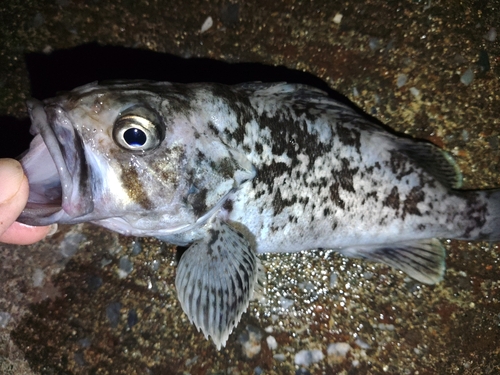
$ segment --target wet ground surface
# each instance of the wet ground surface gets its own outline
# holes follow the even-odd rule
[[[312,374],[331,373],[358,374],[494,374],[500,372],[500,250],[497,244],[446,241],[448,270],[442,283],[435,286],[420,285],[389,267],[345,259],[331,252],[305,252],[300,254],[263,256],[268,285],[266,294],[253,303],[220,353],[192,326],[182,312],[174,290],[176,250],[156,240],[123,237],[91,225],[63,227],[52,237],[31,247],[0,246],[0,374]],[[338,90],[366,112],[397,130],[432,142],[452,153],[462,169],[466,188],[500,187],[500,37],[500,1],[264,1],[244,2],[124,1],[120,2],[56,0],[31,2],[7,1],[0,4],[0,118],[3,135],[0,141],[2,156],[13,156],[27,147],[26,115],[24,100],[31,95],[41,98],[95,79],[150,78],[178,81],[214,81],[284,80],[305,82]],[[214,24],[203,33],[199,32],[209,16]]]

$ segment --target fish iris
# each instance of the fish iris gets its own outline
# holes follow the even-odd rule
[[[147,137],[145,133],[141,130],[136,128],[132,128],[127,130],[123,133],[123,137],[126,143],[131,146],[142,146],[146,143],[147,139]]]

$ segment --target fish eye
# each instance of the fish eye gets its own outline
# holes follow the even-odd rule
[[[115,123],[113,129],[113,137],[118,146],[128,151],[150,151],[158,147],[164,139],[164,132],[159,119],[152,110],[142,107],[134,107],[120,114]]]

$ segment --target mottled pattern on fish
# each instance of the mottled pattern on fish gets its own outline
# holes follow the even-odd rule
[[[460,191],[461,175],[451,157],[431,144],[396,135],[321,91],[302,85],[253,83],[234,86],[211,84],[184,85],[164,83],[134,82],[100,86],[91,84],[43,103],[33,100],[29,102],[34,132],[39,133],[22,162],[30,181],[30,201],[20,220],[37,225],[59,222],[72,223],[91,221],[125,234],[156,237],[177,245],[191,245],[180,260],[176,281],[180,302],[190,320],[220,347],[238,322],[259,282],[262,268],[255,252],[289,252],[320,248],[336,249],[344,255],[380,261],[404,271],[421,282],[434,283],[442,278],[444,271],[444,250],[437,238],[498,241],[500,237],[500,191]],[[40,173],[39,160],[46,160],[47,168]]]

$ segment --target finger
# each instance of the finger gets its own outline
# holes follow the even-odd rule
[[[24,173],[20,163],[13,159],[0,159],[0,234],[6,231],[17,218],[24,208],[28,199],[29,189],[28,181]]]
[[[34,243],[42,239],[48,235],[54,233],[57,229],[57,225],[45,226],[41,227],[29,226],[18,222],[14,222],[0,237],[0,242],[13,244],[26,245]]]

